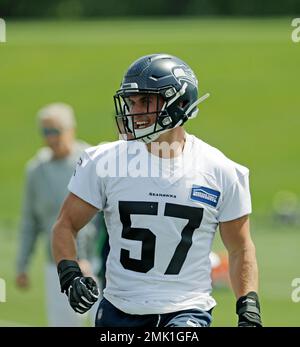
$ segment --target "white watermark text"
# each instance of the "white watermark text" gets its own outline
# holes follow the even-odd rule
[[[295,28],[292,32],[291,37],[292,41],[296,43],[300,42],[300,18],[294,18],[292,21],[291,26],[295,27]]]
[[[6,302],[6,283],[4,279],[0,278],[0,303]]]
[[[294,303],[299,303],[300,301],[300,278],[294,278],[291,284],[292,287],[294,288],[291,295],[291,298]]]
[[[0,43],[6,42],[6,24],[4,20],[5,19],[0,18]]]

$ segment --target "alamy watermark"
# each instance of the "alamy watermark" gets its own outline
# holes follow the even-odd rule
[[[6,24],[4,20],[5,19],[0,18],[0,43],[2,42],[6,42]]]
[[[292,21],[291,26],[295,27],[295,28],[292,32],[291,37],[292,41],[296,43],[300,42],[300,18],[294,18]]]
[[[180,151],[181,146],[179,142],[174,142],[171,144],[164,142],[153,142],[148,145],[152,148],[147,151],[144,143],[137,141],[133,142],[123,142],[116,146],[109,144],[103,144],[99,148],[98,153],[94,153],[95,157],[98,157],[96,168],[97,176],[102,178],[107,177],[158,177],[167,178],[174,181],[183,176],[189,178],[194,176],[194,171],[200,162],[192,162],[190,156],[182,155],[176,155]],[[85,166],[87,158],[82,158],[79,163],[79,166]]]
[[[2,303],[6,302],[6,283],[4,279],[0,278],[0,303]]]
[[[300,301],[300,278],[294,278],[292,281],[291,286],[294,288],[291,295],[291,298],[294,303],[299,303]]]

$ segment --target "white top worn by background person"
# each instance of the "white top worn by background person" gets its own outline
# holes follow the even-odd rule
[[[26,172],[26,177],[23,201],[19,244],[17,258],[17,286],[24,288],[29,286],[28,270],[38,236],[43,232],[46,243],[46,265],[45,269],[47,312],[49,326],[79,326],[83,324],[82,317],[71,310],[65,301],[63,296],[59,291],[59,284],[57,278],[57,271],[51,253],[51,229],[58,215],[60,207],[67,194],[67,185],[73,173],[77,162],[83,150],[90,146],[87,143],[74,139],[74,133],[75,121],[72,110],[67,104],[51,104],[39,112],[39,126],[48,146],[39,150],[35,157],[28,162]],[[89,273],[89,262],[95,253],[94,245],[97,232],[96,227],[93,223],[89,223],[79,234],[77,242],[78,258]]]

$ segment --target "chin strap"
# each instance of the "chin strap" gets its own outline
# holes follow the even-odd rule
[[[172,128],[168,129],[165,129],[150,135],[146,136],[142,138],[136,140],[142,142],[146,144],[150,143],[154,141],[162,134],[167,132],[168,131],[174,129]]]

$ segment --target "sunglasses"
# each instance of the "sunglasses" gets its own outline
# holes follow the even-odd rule
[[[55,128],[50,128],[44,127],[42,128],[41,129],[42,135],[46,137],[49,136],[57,136],[61,134],[62,133],[61,129]]]

